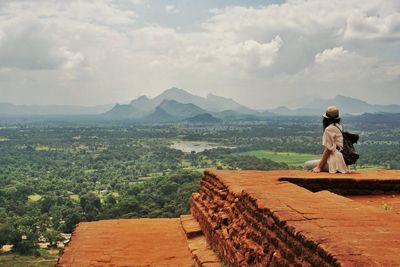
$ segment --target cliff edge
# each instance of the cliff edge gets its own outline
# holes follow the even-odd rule
[[[400,210],[392,210],[351,200],[353,195],[374,196],[389,196],[400,201],[400,171],[363,171],[346,174],[308,173],[292,171],[206,171],[202,179],[200,193],[193,193],[191,213],[199,222],[208,241],[229,266],[400,266]]]
[[[58,266],[221,266],[220,259],[227,266],[400,266],[400,171],[390,171],[380,170],[355,172],[348,174],[307,173],[300,171],[220,171],[210,170],[205,172],[201,182],[200,190],[192,195],[191,215],[186,215],[173,219],[145,219],[113,220],[85,223],[80,223],[75,230],[70,243],[63,256],[59,260]]]

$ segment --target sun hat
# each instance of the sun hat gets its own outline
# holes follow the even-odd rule
[[[339,109],[335,106],[328,106],[324,114],[321,115],[325,118],[340,118],[339,113]]]

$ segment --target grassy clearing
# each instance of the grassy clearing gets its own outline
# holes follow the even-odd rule
[[[80,199],[79,195],[75,194],[71,194],[73,195],[69,195],[69,198],[73,201],[79,202],[80,200]]]
[[[191,167],[191,165],[190,161],[186,160],[182,160],[181,163],[182,168],[187,168]]]
[[[57,263],[58,255],[52,255],[48,253],[46,253],[45,257],[41,256],[40,257],[32,256],[19,255],[14,253],[8,252],[6,253],[0,254],[0,266],[17,267],[52,267]],[[43,254],[45,253],[40,253]]]
[[[41,145],[37,145],[35,148],[36,151],[49,151],[50,149],[50,147],[49,146]]]
[[[319,155],[308,154],[304,153],[286,152],[277,152],[266,150],[257,150],[255,151],[249,151],[242,154],[246,155],[255,156],[259,158],[264,158],[269,159],[276,162],[285,163],[292,167],[299,166],[303,166],[304,162],[309,161],[307,160],[319,159]]]
[[[81,144],[77,146],[76,149],[81,150],[87,150],[90,148],[86,145]]]
[[[88,170],[84,170],[85,175],[86,174],[90,174],[95,172],[97,170],[95,169],[86,169]]]
[[[39,201],[42,197],[41,195],[37,194],[32,194],[34,195],[29,195],[28,198],[28,200],[32,202],[36,202]]]
[[[385,167],[380,165],[357,165],[350,167],[355,170],[372,170],[381,169],[385,169]]]

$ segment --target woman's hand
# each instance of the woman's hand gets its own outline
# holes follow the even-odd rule
[[[318,173],[321,172],[321,168],[318,166],[316,166],[316,167],[312,169],[312,172]]]

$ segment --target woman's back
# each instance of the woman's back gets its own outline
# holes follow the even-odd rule
[[[341,130],[343,130],[342,126],[339,124],[335,123],[328,126],[324,131],[324,133],[322,139],[322,144],[330,150],[333,151],[333,150],[338,148],[338,146],[341,150],[343,147],[343,136]]]
[[[343,142],[344,142],[342,133],[343,129],[340,123],[341,119],[340,119],[338,107],[332,106],[328,107],[323,115],[323,120],[322,122],[324,130],[322,138],[322,143],[325,148],[320,160],[315,160],[307,161],[304,166],[304,169],[316,172],[324,171],[327,172],[334,173],[338,172],[345,173],[349,172],[349,169],[345,162],[343,155],[341,151],[343,148]]]
[[[323,134],[322,143],[327,149],[331,151],[331,152],[327,160],[328,167],[330,173],[337,173],[335,172],[348,173],[348,168],[345,162],[342,154],[339,150],[343,149],[343,136],[341,132],[342,128],[340,124],[331,124],[325,129]]]

